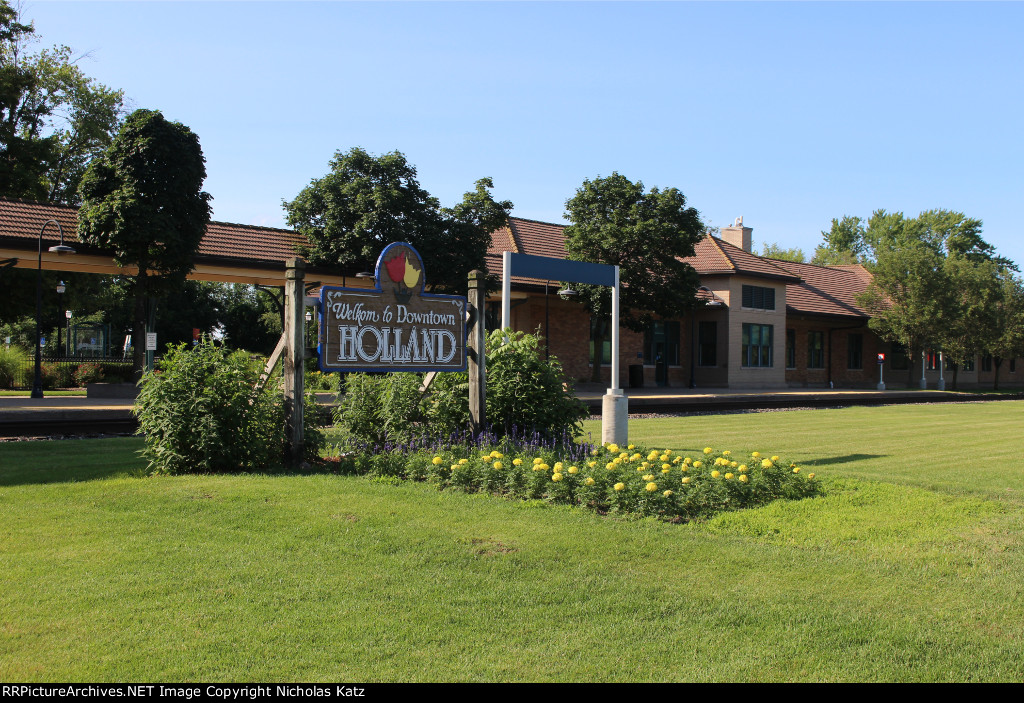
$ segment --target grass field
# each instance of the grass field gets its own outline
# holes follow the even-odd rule
[[[1024,401],[994,403],[782,412],[632,421],[633,441],[690,451],[704,446],[778,453],[812,467],[825,481],[827,496],[723,515],[706,523],[686,525],[604,518],[582,510],[436,490],[421,484],[390,485],[358,477],[283,475],[141,478],[137,439],[0,444],[0,680],[302,680],[823,681],[840,680],[959,681],[1024,679],[1024,511],[1020,433]]]

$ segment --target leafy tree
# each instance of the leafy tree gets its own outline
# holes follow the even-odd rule
[[[586,181],[566,203],[567,217],[572,224],[565,228],[566,249],[570,259],[620,266],[620,323],[633,331],[641,331],[657,317],[670,318],[681,316],[696,305],[695,295],[699,280],[693,268],[680,259],[694,254],[694,247],[706,230],[696,209],[687,206],[683,193],[675,188],[645,190],[642,182],[633,182],[614,171],[610,177]],[[605,319],[611,314],[610,289],[602,286],[573,284],[580,294],[578,299],[594,317]],[[598,325],[592,381],[599,381],[605,327]]]
[[[57,203],[78,204],[78,187],[88,162],[109,145],[123,115],[123,92],[111,89],[85,76],[74,60],[70,48],[62,46],[32,54],[27,50],[37,39],[33,25],[21,23],[18,11],[5,0],[0,0],[0,194]]]
[[[938,330],[939,336],[938,342],[946,357],[955,363],[952,389],[957,390],[959,368],[966,362],[986,351],[999,335],[996,318],[999,301],[1002,295],[1002,285],[999,268],[993,261],[985,260],[977,262],[962,256],[950,255],[943,262],[943,273],[948,284],[948,290],[943,299],[948,307],[943,312],[943,318]]]
[[[865,260],[868,248],[865,239],[865,229],[861,218],[845,215],[840,219],[832,218],[832,224],[829,231],[822,231],[823,243],[817,247],[811,263],[824,266],[861,263]]]
[[[255,286],[245,285],[226,285],[220,287],[217,293],[220,325],[225,335],[225,344],[234,349],[242,349],[266,355],[271,353],[282,331],[279,311],[266,295],[258,292]]]
[[[774,242],[763,244],[761,256],[774,259],[794,262],[803,263],[807,260],[802,249],[798,248],[785,248]]]
[[[906,240],[899,245],[876,249],[876,263],[872,266],[873,280],[864,293],[859,296],[859,301],[872,315],[868,325],[883,338],[899,342],[913,358],[928,346],[939,345],[943,335],[942,326],[949,318],[951,287],[939,253],[919,240]],[[913,384],[913,365],[908,372],[908,385]]]
[[[138,267],[133,283],[134,309],[134,363],[137,374],[143,370],[144,346],[141,342],[141,332],[146,329],[146,299],[179,286],[193,266],[193,259],[210,218],[209,194],[200,189],[207,173],[198,138],[188,127],[176,122],[168,122],[159,111],[137,110],[128,117],[109,148],[91,163],[81,182],[82,206],[79,211],[79,237],[85,243],[111,250],[118,265]]]
[[[442,208],[437,200],[421,187],[416,177],[416,169],[397,151],[375,157],[359,147],[343,152],[337,152],[330,162],[330,173],[314,180],[291,201],[283,201],[288,224],[306,237],[309,243],[301,252],[314,265],[334,267],[349,275],[372,268],[384,247],[391,242],[405,241],[417,248],[423,258],[430,288],[435,291],[465,292],[469,270],[483,267],[492,232],[505,224],[512,205],[509,201],[496,202],[491,195],[492,181],[486,178],[477,181],[475,190],[466,194],[462,202],[452,208]]]
[[[993,388],[998,389],[999,372],[1003,360],[1024,356],[1024,283],[1017,277],[1004,270],[999,278],[999,294],[995,302],[993,312],[993,324],[984,350],[993,356],[994,366]]]

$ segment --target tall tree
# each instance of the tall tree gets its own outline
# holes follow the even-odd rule
[[[997,327],[997,310],[1002,291],[999,267],[991,260],[973,261],[963,256],[949,255],[943,262],[943,272],[948,288],[942,300],[946,305],[938,331],[938,344],[947,359],[954,362],[952,390],[957,390],[959,370],[967,362],[971,361],[979,354],[986,353],[999,334]]]
[[[1005,360],[1024,356],[1024,283],[1008,270],[1003,270],[999,278],[999,294],[995,302],[993,312],[993,324],[986,342],[985,351],[993,357],[994,365],[993,388],[998,389],[999,375],[1001,364]]]
[[[683,315],[694,307],[699,280],[693,268],[680,259],[694,254],[694,247],[706,231],[697,210],[687,206],[683,193],[676,188],[644,190],[644,185],[614,172],[609,177],[586,181],[566,203],[567,217],[572,224],[565,228],[566,249],[570,259],[619,266],[621,283],[620,312],[621,324],[634,331],[641,331],[657,317],[669,319]],[[580,294],[578,299],[596,319],[606,319],[610,314],[610,289],[600,286],[573,284]],[[605,326],[597,325],[592,381],[599,381]]]
[[[762,249],[761,256],[774,259],[799,263],[803,263],[807,260],[802,249],[796,247],[790,248],[786,248],[775,242],[764,243]]]
[[[345,152],[337,152],[330,162],[330,172],[322,178],[315,179],[291,201],[283,201],[288,224],[306,237],[309,243],[301,252],[312,264],[337,268],[349,274],[372,269],[381,251],[390,242],[405,241],[417,248],[424,260],[429,288],[435,291],[466,292],[468,271],[483,267],[492,232],[505,224],[512,206],[508,201],[496,202],[491,195],[492,181],[486,178],[477,181],[475,190],[466,194],[462,202],[452,208],[445,208],[419,184],[414,168],[399,151],[375,156],[358,147]]]
[[[79,211],[79,237],[83,242],[111,250],[118,265],[138,267],[134,282],[134,362],[136,371],[141,373],[144,362],[143,332],[146,328],[146,300],[180,284],[193,267],[193,259],[210,218],[209,194],[201,190],[206,175],[205,162],[198,138],[188,127],[176,122],[168,122],[159,111],[137,110],[128,117],[109,148],[91,163],[82,180],[81,193],[83,204]]]
[[[866,256],[868,248],[865,239],[865,229],[861,218],[845,215],[840,219],[833,218],[830,231],[822,231],[823,243],[816,248],[812,263],[826,266],[833,265],[862,263]]]
[[[123,92],[110,89],[83,74],[68,47],[61,46],[31,54],[28,47],[38,40],[33,25],[22,22],[18,11],[5,0],[0,0],[0,195],[67,204],[78,204],[78,187],[88,162],[109,145],[123,117]]]
[[[868,326],[883,338],[901,343],[913,359],[928,346],[938,345],[942,337],[942,324],[951,306],[949,296],[951,291],[940,254],[919,240],[908,240],[899,245],[876,249],[876,261],[872,268],[873,280],[858,301],[872,314]],[[913,364],[908,372],[908,386],[913,384]]]

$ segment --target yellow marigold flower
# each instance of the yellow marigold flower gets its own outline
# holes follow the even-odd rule
[[[685,473],[687,472],[689,467],[685,466],[680,467],[682,472]]]
[[[668,461],[669,457],[668,455],[664,454],[662,454],[659,458],[660,461],[664,462]]]
[[[739,481],[743,483],[747,483],[749,481],[749,477],[745,474],[741,474],[739,477]]]
[[[655,492],[658,488],[657,484],[653,482],[648,482],[645,487],[646,491],[651,492]]]
[[[734,478],[734,474],[730,472],[727,472],[725,475],[725,479],[730,480],[733,478]]]
[[[460,465],[464,465],[468,463],[468,459],[462,458],[464,459],[460,459],[458,463]]]
[[[691,477],[687,476],[682,478],[682,483],[685,484],[689,484],[691,481]]]
[[[769,459],[764,459],[761,463],[762,468],[771,468],[774,466],[773,462]]]
[[[458,470],[461,467],[457,464],[452,464],[451,466],[451,470],[454,471]]]
[[[671,455],[673,451],[674,450],[669,449],[665,449],[662,453],[667,455]]]
[[[777,455],[773,455],[771,458],[771,461],[776,462],[780,461],[779,460],[779,458]]]
[[[795,473],[795,474],[800,472],[800,467],[796,467],[793,469],[793,473]]]
[[[655,450],[652,450],[648,455],[647,459],[650,461],[653,461],[659,457],[659,452]]]
[[[683,463],[689,466],[693,463],[693,461],[690,457],[686,457],[683,461]]]
[[[543,459],[539,457],[533,459],[533,464],[541,464],[543,461]]]
[[[480,458],[486,463],[489,462],[493,460],[493,457],[489,455],[485,455]]]
[[[652,481],[654,477],[650,474],[646,474],[641,478],[645,481]]]
[[[637,461],[642,459],[642,455],[639,454],[639,453],[635,453],[629,457],[630,461]]]
[[[500,461],[495,461],[493,464],[493,468],[497,470],[499,470],[503,468],[503,463]]]
[[[593,449],[591,452],[591,456],[597,456],[599,452],[599,450],[597,449]]]
[[[607,448],[609,452],[613,453],[617,453],[619,452],[619,448],[617,444],[613,443],[609,444]]]
[[[535,464],[531,467],[534,472],[538,472],[544,470],[541,464]]]
[[[578,473],[579,469],[575,466],[570,466],[567,473],[574,474]]]
[[[595,461],[590,461],[589,460],[588,465],[590,468],[594,468],[596,466],[597,462]]]
[[[815,473],[811,472],[813,473],[809,473],[807,476],[808,479],[814,479],[815,475]]]
[[[624,490],[625,486],[625,484],[620,482],[614,485],[614,490],[619,491],[620,491]]]
[[[557,472],[552,475],[552,481],[557,482],[561,481],[563,478],[563,474],[561,473],[557,473]]]
[[[665,497],[669,497],[674,494],[672,490],[666,490],[662,493]]]
[[[517,457],[512,461],[513,465],[517,466],[521,466],[523,462],[522,459]]]
[[[547,463],[543,463],[539,465],[541,470],[545,471],[549,471],[550,467]]]
[[[702,452],[706,455],[710,454],[713,452],[713,448],[709,447],[705,447]]]
[[[432,460],[433,465],[439,465],[443,463],[443,459],[439,456],[435,456]]]
[[[671,464],[667,463],[663,463],[662,465],[662,469],[664,470],[668,470],[671,468]]]
[[[716,470],[715,470],[711,472],[711,477],[713,478],[717,478],[720,476],[720,472]]]
[[[739,472],[741,473],[745,473],[748,471],[748,467],[744,464],[743,464],[738,467]]]
[[[645,471],[646,470],[643,466],[639,466],[636,468],[636,472],[641,473]]]
[[[612,462],[608,462],[606,465],[606,469],[610,471],[615,469],[616,465]]]
[[[701,461],[695,461],[691,464],[695,468],[699,468],[703,465]]]
[[[722,452],[723,456],[729,456],[731,455],[731,451],[727,450],[725,450]]]
[[[682,457],[678,456],[673,459],[672,464],[674,465],[678,465],[682,459]]]
[[[623,463],[621,458],[617,457],[611,462],[615,465],[618,466],[622,464]]]
[[[563,466],[563,462],[558,461],[554,466],[554,471],[559,472],[562,470]]]
[[[670,472],[670,468],[663,468],[661,472],[664,474],[666,474]]]
[[[761,456],[759,452],[755,451],[756,452],[752,452],[751,456],[756,459],[757,458],[758,458]]]
[[[633,450],[635,449],[635,445],[633,444],[629,444],[627,448],[629,450]]]
[[[628,452],[622,452],[619,454],[619,458],[624,460],[628,460],[629,456]]]
[[[589,486],[594,485],[595,481],[592,477],[587,477],[585,480],[585,484]]]
[[[495,450],[491,452],[491,456],[494,458],[503,458],[503,454],[499,452]]]

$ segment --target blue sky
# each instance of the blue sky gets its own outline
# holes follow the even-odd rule
[[[89,55],[80,63],[85,73],[126,92],[132,106],[155,109],[195,130],[204,148],[215,220],[283,227],[282,199],[291,199],[313,179],[325,174],[334,151],[360,146],[376,154],[399,149],[417,169],[421,185],[449,206],[480,177],[493,177],[496,197],[513,201],[515,216],[561,223],[566,202],[585,179],[619,173],[650,186],[678,187],[708,222],[724,226],[742,214],[758,247],[768,240],[811,253],[834,216],[867,216],[878,207],[915,215],[928,208],[954,209],[985,221],[984,236],[1005,255],[1024,264],[1024,241],[1017,234],[1016,211],[1022,199],[1022,109],[1024,4],[1018,3],[360,2],[69,2],[30,0],[24,7],[46,46],[59,43]]]

